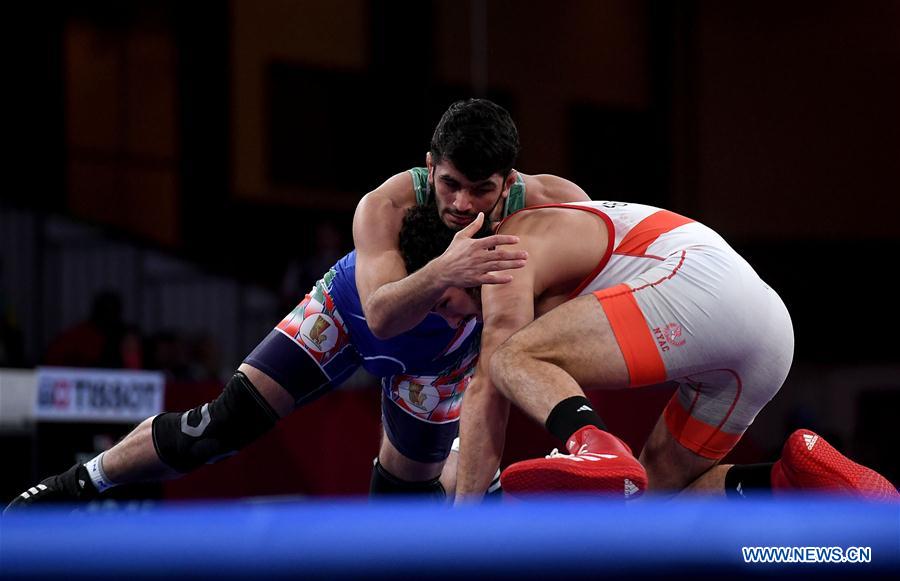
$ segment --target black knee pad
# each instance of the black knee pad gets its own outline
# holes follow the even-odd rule
[[[423,482],[410,482],[404,481],[390,474],[376,458],[374,463],[370,485],[370,496],[390,495],[395,494],[414,495],[433,498],[437,500],[444,500],[446,496],[445,491],[438,478]]]
[[[237,372],[226,385],[222,393],[214,401],[183,413],[164,413],[155,417],[152,424],[153,441],[157,453],[162,461],[176,471],[186,473],[206,463],[211,463],[231,455],[272,428],[278,420],[278,415],[243,373]]]

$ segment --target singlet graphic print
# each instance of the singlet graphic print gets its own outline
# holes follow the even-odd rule
[[[349,343],[349,332],[342,318],[336,309],[330,290],[336,271],[332,268],[311,290],[309,294],[276,326],[278,330],[302,347],[313,357],[320,366],[324,366]]]
[[[436,375],[411,375],[401,374],[393,376],[386,382],[391,400],[406,412],[425,422],[438,424],[456,421],[459,417],[464,393],[468,386],[475,371],[478,353],[472,350],[465,358],[456,364],[455,368]]]

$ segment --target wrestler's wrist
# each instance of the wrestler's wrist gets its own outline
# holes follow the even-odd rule
[[[424,287],[432,294],[438,296],[454,285],[453,277],[449,272],[442,261],[442,257],[438,256],[428,263],[421,269],[420,273],[424,280]]]

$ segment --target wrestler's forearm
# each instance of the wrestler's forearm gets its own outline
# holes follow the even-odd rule
[[[482,498],[500,464],[505,441],[505,434],[509,410],[509,402],[495,390],[488,380],[475,377],[466,392],[460,427],[460,454],[457,475],[457,502],[477,502]]]
[[[374,335],[380,339],[388,339],[411,329],[420,323],[434,307],[446,289],[448,285],[440,276],[433,260],[430,264],[400,280],[383,285],[372,293],[364,306],[367,322]]]

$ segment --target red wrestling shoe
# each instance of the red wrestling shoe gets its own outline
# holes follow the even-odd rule
[[[516,463],[508,467],[501,475],[502,489],[513,496],[523,494],[568,492],[611,494],[628,498],[639,496],[647,488],[647,473],[626,444],[613,435],[592,426],[587,426],[574,433],[567,443],[568,454],[560,454],[556,449],[543,459],[534,459]]]
[[[900,500],[900,496],[894,486],[885,478],[873,470],[853,462],[830,445],[820,436],[809,430],[797,430],[789,437],[784,446],[781,458],[774,464],[771,473],[773,491],[808,490],[843,493],[866,498],[872,500]]]

